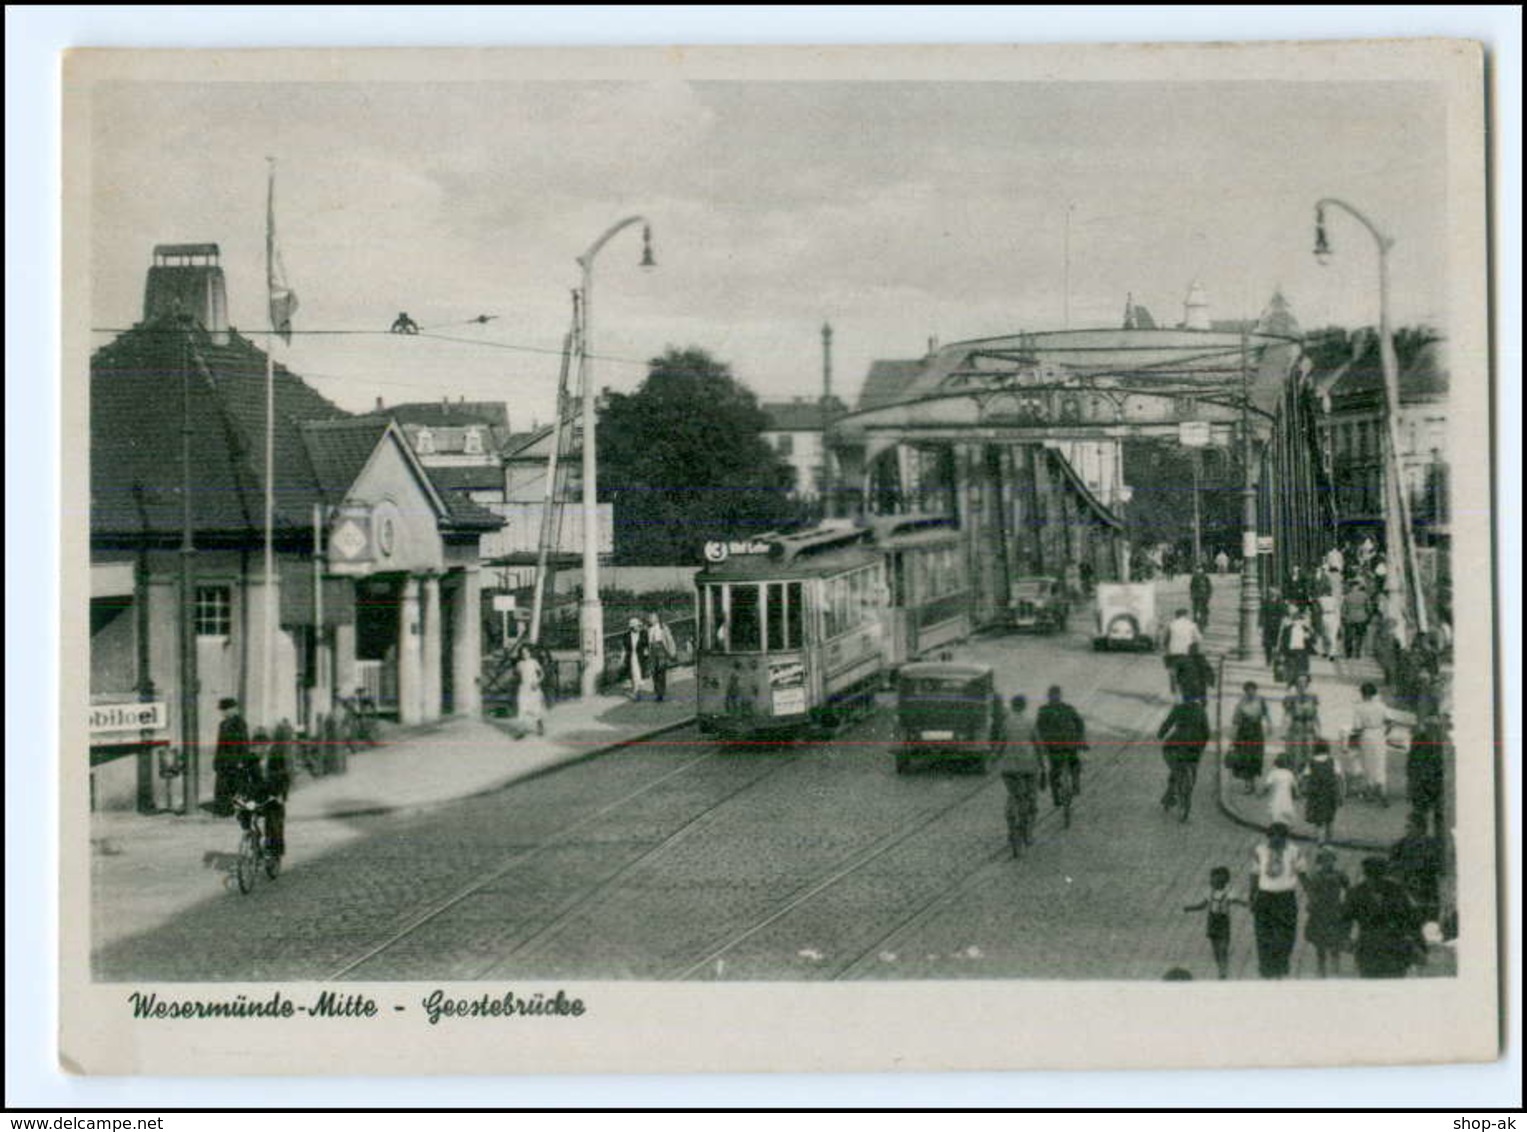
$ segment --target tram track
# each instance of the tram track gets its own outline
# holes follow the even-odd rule
[[[703,957],[676,968],[666,977],[675,980],[689,980],[724,959],[741,945],[919,835],[997,786],[997,781],[987,780],[908,828],[888,834],[855,853],[821,879],[800,886],[784,904],[746,928],[731,935],[723,944],[708,951]],[[1002,847],[989,853],[956,885],[939,890],[913,913],[879,936],[874,944],[859,951],[849,963],[831,976],[835,980],[842,979],[884,949],[886,945],[931,919],[936,912],[962,895],[989,867],[1011,853],[1004,840]],[[1114,756],[1098,764],[1094,759],[1094,781],[1101,772],[1120,766],[1137,740],[1113,744]],[[1104,691],[1093,687],[1079,703],[1079,710],[1091,707]],[[1036,828],[1048,818],[1053,822],[1056,810],[1040,816]]]
[[[676,961],[658,978],[680,980],[699,978],[745,944],[802,909],[808,909],[903,846],[930,832],[1000,786],[1000,779],[985,777],[972,789],[960,791],[958,797],[897,822],[897,828],[817,869],[764,914],[708,943],[697,956]],[[620,894],[623,884],[675,847],[705,828],[737,799],[800,763],[818,746],[809,743],[801,752],[779,760],[768,770],[726,790],[683,818],[677,827],[556,905],[528,936],[513,941],[463,978],[476,981],[501,976],[511,960],[554,938],[583,913]],[[451,912],[472,906],[472,899],[551,850],[569,845],[622,809],[697,770],[735,746],[717,742],[715,748],[676,767],[609,802],[553,834],[525,848],[441,900],[431,904],[332,973],[330,979],[365,977],[363,970],[427,928],[449,927]],[[855,948],[851,957],[826,978],[856,978],[880,952],[931,920],[985,876],[1009,851],[1004,840],[1000,848],[978,856],[973,869],[918,903],[912,912],[876,934],[872,944]],[[1106,744],[1113,754],[1105,760],[1090,758],[1094,786],[1105,787],[1107,773],[1130,757],[1142,737],[1134,733],[1128,741]],[[1076,705],[1086,715],[1103,691],[1095,687],[1077,698]],[[1053,828],[1055,810],[1041,815],[1035,829]]]
[[[552,848],[570,841],[576,834],[665,784],[716,758],[720,751],[712,750],[669,771],[599,808],[532,846],[515,854],[502,864],[415,915],[385,938],[331,973],[327,978],[334,980],[348,978],[359,968],[374,960],[426,926],[438,920],[452,909],[515,871],[528,865],[534,858]]]
[[[991,867],[1011,858],[1010,847],[1003,845],[986,856],[956,884],[944,888],[925,901],[915,912],[878,937],[875,942],[864,948],[831,976],[834,981],[848,980],[893,945],[923,925],[933,921],[940,912],[954,904],[987,875]],[[1118,754],[1099,767],[1098,771],[1107,771],[1123,765],[1126,752],[1137,744],[1130,742],[1117,745]],[[1039,815],[1034,824],[1035,832],[1047,825],[1052,826],[1060,820],[1060,810],[1052,809]],[[1017,864],[1031,855],[1027,851]]]

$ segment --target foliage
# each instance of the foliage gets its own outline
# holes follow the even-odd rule
[[[739,538],[790,523],[796,515],[789,499],[791,471],[761,436],[768,423],[753,394],[707,352],[694,348],[672,349],[650,362],[648,376],[635,394],[610,394],[598,421],[601,500],[615,503],[616,561],[628,564],[698,564],[703,544],[708,540]]]

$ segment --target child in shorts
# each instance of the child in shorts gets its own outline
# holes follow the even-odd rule
[[[1247,907],[1247,901],[1232,894],[1230,888],[1231,870],[1224,866],[1211,868],[1209,891],[1203,900],[1184,906],[1183,912],[1207,911],[1206,934],[1210,942],[1220,979],[1228,979],[1231,932],[1230,907],[1236,904]]]

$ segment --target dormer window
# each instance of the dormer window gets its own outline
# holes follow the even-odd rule
[[[435,453],[435,441],[433,432],[427,428],[421,428],[416,435],[416,451],[422,455]]]
[[[468,454],[482,454],[483,450],[482,436],[480,430],[473,428],[465,430],[464,443],[464,451]]]

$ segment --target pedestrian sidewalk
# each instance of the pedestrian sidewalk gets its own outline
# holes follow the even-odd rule
[[[1209,625],[1205,633],[1205,650],[1221,673],[1213,722],[1217,740],[1220,808],[1234,820],[1251,827],[1264,828],[1270,819],[1266,792],[1247,794],[1242,784],[1224,769],[1224,754],[1229,748],[1232,715],[1245,682],[1254,681],[1273,713],[1264,762],[1264,776],[1282,750],[1286,723],[1281,703],[1287,691],[1264,662],[1259,629],[1253,632],[1252,658],[1238,660],[1240,578],[1234,575],[1215,575]],[[1337,812],[1332,838],[1339,845],[1362,850],[1385,851],[1404,835],[1407,813],[1405,771],[1409,716],[1396,710],[1400,723],[1391,730],[1388,751],[1388,807],[1349,797]],[[1330,742],[1339,766],[1344,763],[1343,743],[1364,682],[1373,682],[1384,692],[1383,672],[1372,657],[1349,660],[1314,657],[1310,664],[1310,689],[1320,701],[1320,734]],[[1295,837],[1314,840],[1318,832],[1303,819],[1303,806],[1292,832]],[[1162,616],[1170,618],[1172,606]]]
[[[692,668],[674,669],[665,702],[632,702],[620,694],[556,703],[546,717],[546,735],[524,734],[513,719],[450,718],[434,724],[405,728],[383,726],[382,745],[350,754],[347,773],[313,778],[299,770],[287,803],[286,867],[293,867],[362,834],[365,816],[425,809],[498,790],[521,779],[683,726],[695,713],[695,682]],[[147,930],[219,892],[230,879],[238,837],[236,822],[200,811],[187,815],[100,811],[90,816],[93,898],[92,949]]]

